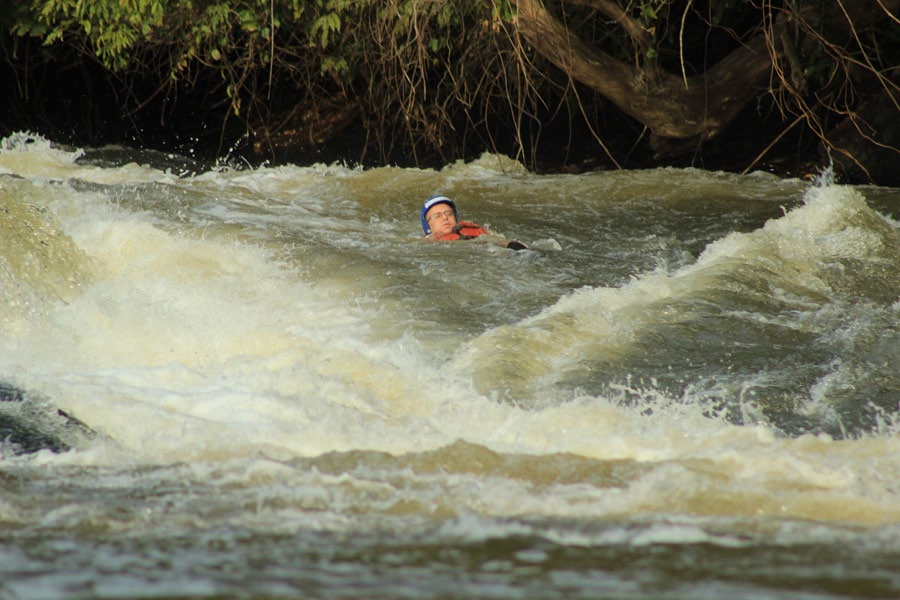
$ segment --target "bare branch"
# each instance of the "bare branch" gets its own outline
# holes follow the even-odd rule
[[[541,55],[555,64],[572,78],[590,87],[613,102],[622,110],[650,128],[655,137],[682,139],[694,138],[707,139],[715,136],[764,85],[768,78],[772,63],[764,36],[758,36],[733,52],[704,73],[687,79],[688,85],[670,73],[639,68],[620,61],[590,46],[567,30],[538,0],[513,0],[518,8],[514,21],[519,31]]]
[[[611,19],[615,23],[622,27],[630,38],[643,50],[648,49],[652,43],[652,38],[648,31],[642,26],[640,22],[630,16],[624,9],[614,2],[610,0],[568,0],[569,4],[585,6],[594,8]]]
[[[892,20],[900,24],[900,19],[896,16],[885,6],[881,0],[876,0],[877,3],[888,16]]]

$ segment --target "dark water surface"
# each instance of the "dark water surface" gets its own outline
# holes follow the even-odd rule
[[[125,149],[66,151],[38,138],[12,137],[0,151],[0,434],[0,598],[435,598],[808,599],[900,597],[900,367],[900,191],[719,173],[672,169],[552,176],[529,173],[496,155],[436,171],[393,168],[362,170],[336,165],[186,172],[184,160]],[[487,240],[439,245],[422,240],[417,211],[423,199],[438,191],[456,198],[465,217],[533,247],[517,253]]]

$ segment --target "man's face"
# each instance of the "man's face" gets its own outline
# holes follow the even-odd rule
[[[457,222],[453,209],[448,204],[440,203],[430,208],[426,213],[426,219],[433,235],[438,236],[450,233]]]

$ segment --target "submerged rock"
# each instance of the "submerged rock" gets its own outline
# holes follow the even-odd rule
[[[94,437],[95,433],[86,424],[54,406],[47,400],[8,384],[0,382],[0,459],[5,454],[10,453],[14,455],[29,454],[44,450],[63,452],[71,449],[80,441]]]

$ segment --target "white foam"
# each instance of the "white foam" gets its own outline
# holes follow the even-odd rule
[[[749,259],[818,261],[822,256],[846,256],[878,246],[863,235],[849,234],[836,213],[847,209],[843,201],[813,202],[751,234],[734,234],[712,245],[693,266],[671,272],[662,267],[619,288],[586,287],[563,298],[537,316],[481,335],[456,363],[444,364],[422,350],[420,338],[379,334],[385,323],[407,318],[384,305],[372,308],[338,285],[319,285],[302,276],[304,254],[287,266],[265,249],[236,242],[235,238],[166,223],[152,213],[115,208],[101,195],[64,188],[54,202],[72,239],[89,257],[94,276],[73,299],[52,304],[42,319],[21,323],[0,340],[2,372],[13,373],[103,434],[93,446],[63,456],[39,455],[32,461],[63,465],[191,464],[198,479],[249,487],[283,478],[309,492],[300,505],[318,507],[331,500],[358,512],[399,510],[411,495],[421,505],[483,514],[591,518],[669,511],[747,517],[762,515],[869,522],[898,519],[896,480],[900,480],[900,444],[894,435],[837,443],[817,438],[787,439],[762,426],[737,427],[707,411],[708,407],[667,397],[651,385],[623,391],[643,400],[631,406],[595,393],[563,391],[527,408],[497,400],[468,370],[492,358],[497,369],[509,369],[511,385],[526,367],[551,390],[554,377],[597,348],[612,354],[629,346],[638,328],[680,315],[665,302],[712,290],[731,264]],[[507,456],[569,455],[603,465],[612,460],[640,465],[610,484],[537,482],[511,476],[400,474],[386,483],[375,460],[352,477],[322,476],[287,467],[292,460],[335,452],[384,452],[398,456],[448,448],[459,439]],[[176,184],[234,191],[234,181],[247,191],[247,207],[260,192],[303,205],[307,197],[291,198],[292,169],[251,174],[207,175]],[[703,538],[691,526],[646,532],[646,543]],[[827,281],[813,276],[801,285],[827,295]],[[811,244],[789,254],[789,247],[809,237]],[[306,208],[321,210],[323,198],[311,198]],[[315,497],[315,485],[325,486],[331,497]],[[62,511],[47,519],[78,519]],[[272,498],[288,493],[271,485]]]

